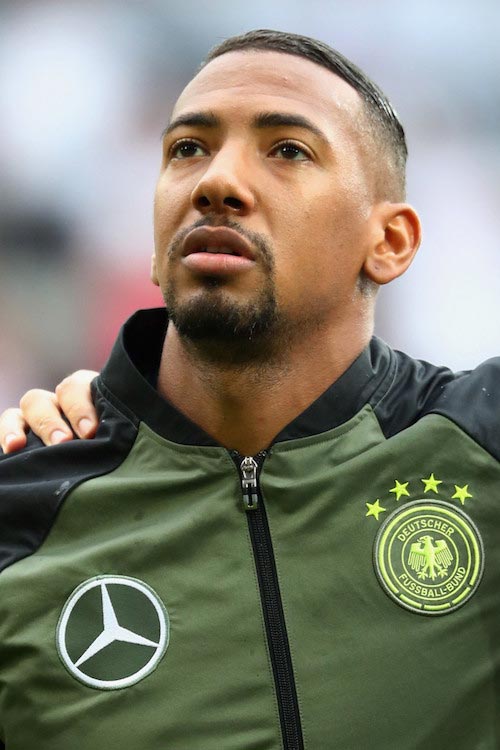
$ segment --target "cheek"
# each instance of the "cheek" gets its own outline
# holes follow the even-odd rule
[[[164,175],[159,178],[156,187],[154,197],[154,214],[155,228],[161,230],[173,227],[175,232],[186,214],[186,209],[190,207],[191,186],[174,183]]]
[[[172,203],[166,199],[165,191],[158,185],[155,192],[153,213],[154,217],[154,242],[157,273],[161,287],[165,279],[168,264],[167,253],[167,249],[175,232],[175,219],[172,215]]]
[[[319,200],[302,207],[300,211],[288,213],[287,222],[283,225],[276,255],[276,271],[278,295],[283,305],[318,305],[322,307],[330,302],[332,296],[337,297],[349,296],[356,284],[362,266],[364,222],[358,209],[350,202],[332,201],[330,208],[326,201]]]
[[[165,221],[165,205],[164,197],[159,185],[157,185],[154,196],[153,212],[154,224],[155,243],[158,250],[158,242],[164,229]]]

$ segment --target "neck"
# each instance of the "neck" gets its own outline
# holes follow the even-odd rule
[[[303,336],[299,342],[291,343],[281,357],[272,359],[266,365],[261,362],[239,366],[218,363],[200,354],[195,347],[181,338],[173,325],[169,324],[164,344],[158,379],[158,389],[161,395],[226,448],[236,450],[242,455],[254,455],[266,448],[280,431],[320,396],[346,370],[367,344],[372,333],[372,321],[361,318],[354,327],[351,320],[348,330],[316,330],[309,336],[305,347]]]

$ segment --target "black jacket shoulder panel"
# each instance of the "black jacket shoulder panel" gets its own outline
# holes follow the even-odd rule
[[[393,351],[394,361],[394,367],[392,371],[392,381],[377,403],[371,402],[385,436],[390,437],[413,424],[425,414],[447,386],[455,377],[452,371],[444,367],[438,367],[424,361],[414,359],[399,351]]]
[[[451,420],[494,457],[500,460],[499,414],[500,410],[500,357],[488,360],[473,370],[454,373],[448,368],[435,366],[424,361],[414,359],[395,350],[396,366],[392,383],[378,403],[372,405],[386,437],[391,437],[414,423],[427,414],[440,414]]]
[[[38,438],[30,434],[27,447],[18,452],[0,457],[0,570],[35,552],[40,546],[50,531],[59,509],[70,491],[83,481],[108,473],[120,465],[131,449],[137,433],[137,424],[117,410],[94,385],[93,391],[100,420],[97,436],[92,440],[76,440],[51,447],[45,447]]]
[[[434,413],[441,414],[454,422],[488,452],[500,461],[500,356],[486,361],[472,371],[460,373],[441,392],[430,410]]]
[[[325,432],[337,427],[351,419],[368,403],[377,403],[382,393],[386,391],[394,369],[394,356],[392,350],[378,338],[373,337],[369,344],[339,378],[330,386],[319,397],[280,432],[273,442],[282,442]]]

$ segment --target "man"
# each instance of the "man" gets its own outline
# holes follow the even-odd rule
[[[386,97],[353,65],[321,43],[293,35],[262,31],[234,38],[217,47],[180,96],[164,136],[163,159],[155,197],[155,252],[151,276],[163,291],[170,321],[162,310],[137,314],[127,323],[93,392],[101,419],[95,440],[67,441],[52,433],[50,449],[31,435],[25,449],[0,461],[1,512],[0,725],[6,748],[172,747],[178,750],[306,748],[495,748],[499,746],[499,547],[496,534],[500,447],[498,432],[499,360],[460,375],[413,360],[371,337],[376,289],[406,271],[418,247],[421,232],[416,212],[404,201],[404,130]],[[19,413],[4,416],[1,439],[11,432],[10,451],[22,442]],[[88,408],[76,405],[71,417],[80,436],[91,435],[93,424],[77,424]]]

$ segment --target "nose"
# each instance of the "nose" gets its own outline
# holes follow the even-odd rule
[[[192,203],[197,210],[203,214],[210,213],[244,216],[251,212],[255,204],[255,199],[248,182],[248,176],[250,172],[250,166],[239,148],[223,148],[211,159],[209,165],[194,189],[191,196]]]

